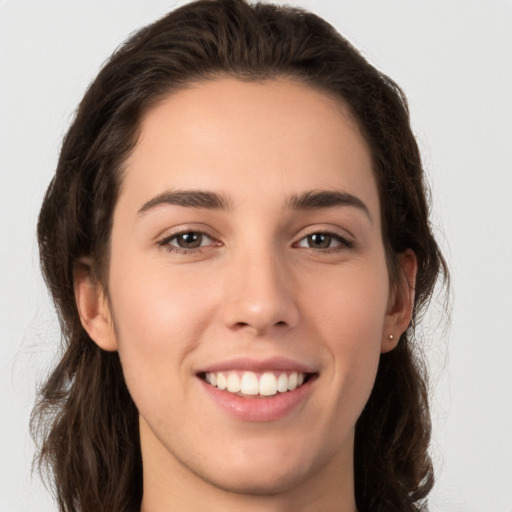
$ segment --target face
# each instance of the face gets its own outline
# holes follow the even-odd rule
[[[109,307],[97,317],[112,319],[115,329],[89,328],[91,335],[102,348],[119,351],[127,385],[140,413],[141,437],[145,474],[150,470],[180,478],[196,478],[222,489],[256,493],[276,493],[330,475],[351,474],[354,426],[372,388],[380,355],[405,320],[390,286],[383,245],[378,194],[369,151],[353,120],[339,102],[304,85],[285,80],[249,83],[227,78],[200,83],[166,98],[144,116],[139,141],[126,163],[120,195],[114,213],[109,274]]]

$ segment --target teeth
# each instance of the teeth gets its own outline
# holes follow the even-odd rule
[[[245,372],[242,377],[241,382],[241,393],[248,395],[255,395],[259,394],[259,382],[257,377],[255,373],[251,372]]]
[[[289,373],[283,372],[276,374],[272,372],[266,372],[259,374],[250,371],[242,372],[232,371],[228,373],[224,372],[206,373],[204,378],[207,382],[221,390],[226,390],[232,393],[240,393],[244,395],[250,395],[271,396],[288,391],[291,391],[302,385],[304,381],[304,374],[300,372],[293,372]]]
[[[227,389],[229,392],[236,393],[240,392],[241,389],[240,384],[240,380],[237,374],[235,373],[231,373],[228,375],[227,382]]]
[[[259,388],[259,394],[265,396],[269,396],[277,394],[277,379],[273,373],[264,373],[260,379]]]
[[[277,387],[277,391],[282,392],[286,392],[288,389],[288,380],[289,380],[286,374],[284,373],[283,373],[278,377],[276,385]]]
[[[216,378],[217,382],[217,385],[218,389],[222,390],[226,389],[227,385],[226,379],[222,373],[218,373]]]
[[[289,391],[296,389],[297,385],[297,380],[298,378],[297,373],[293,372],[289,377],[287,386]]]

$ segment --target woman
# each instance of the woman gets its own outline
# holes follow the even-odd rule
[[[40,461],[51,469],[61,510],[235,510],[421,511],[434,480],[428,450],[430,428],[425,375],[411,348],[416,320],[428,302],[439,275],[447,269],[430,229],[420,156],[410,128],[406,103],[398,86],[373,68],[323,20],[303,11],[269,5],[250,6],[240,0],[215,0],[190,3],[136,34],[114,54],[87,91],[64,142],[57,171],[43,203],[38,228],[43,271],[57,307],[68,346],[44,388],[33,419],[43,432]]]

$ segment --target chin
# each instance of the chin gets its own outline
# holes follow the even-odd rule
[[[218,488],[231,493],[258,496],[269,496],[281,494],[291,490],[304,482],[307,478],[306,472],[300,468],[287,467],[280,470],[275,469],[271,471],[259,470],[248,470],[246,467],[244,471],[235,470],[227,471],[221,475],[217,474],[208,478],[206,475],[200,476],[211,484]]]
[[[226,443],[223,450],[218,450],[215,455],[210,452],[209,463],[201,464],[202,474],[209,476],[211,481],[218,487],[237,493],[253,495],[275,495],[289,490],[302,483],[318,471],[329,456],[325,454],[312,452],[311,447],[314,443],[305,445],[297,440],[293,434],[283,437],[282,432],[273,432],[273,435],[253,438],[245,437],[237,442],[236,438],[232,438],[230,443]],[[210,463],[214,458],[216,463]]]

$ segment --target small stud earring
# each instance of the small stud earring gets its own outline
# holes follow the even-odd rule
[[[394,340],[394,335],[393,334],[389,334],[389,340]]]

